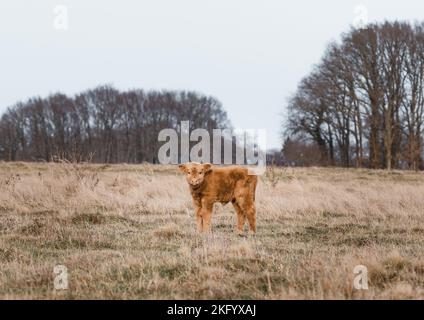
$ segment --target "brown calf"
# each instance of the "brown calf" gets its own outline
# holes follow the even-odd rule
[[[197,229],[200,232],[207,232],[211,231],[211,216],[214,203],[219,202],[225,204],[231,201],[237,213],[237,231],[240,236],[243,232],[246,217],[249,223],[251,233],[256,233],[256,222],[255,193],[257,182],[257,175],[248,175],[248,169],[239,166],[223,167],[216,167],[210,164],[188,163],[179,165],[179,169],[185,173],[192,197],[196,215]]]

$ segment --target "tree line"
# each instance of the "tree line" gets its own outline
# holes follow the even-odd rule
[[[289,99],[287,108],[288,116],[283,128],[286,138],[284,142],[283,151],[286,157],[297,163],[301,157],[308,164],[318,164],[392,169],[396,168],[423,169],[424,71],[424,24],[412,24],[404,22],[373,23],[361,29],[352,29],[341,36],[341,41],[330,43],[321,61],[299,84],[297,90]]]
[[[158,133],[165,128],[180,130],[180,122],[186,120],[190,120],[190,131],[194,128],[204,128],[210,130],[217,128],[230,128],[231,124],[220,102],[215,98],[194,92],[180,91],[154,91],[132,90],[122,92],[106,84],[71,97],[61,93],[53,94],[46,98],[35,97],[8,108],[0,120],[0,160],[11,161],[54,161],[58,159],[64,159],[72,161],[88,161],[107,163],[137,163],[146,162],[157,163],[158,149],[163,142],[158,142]]]

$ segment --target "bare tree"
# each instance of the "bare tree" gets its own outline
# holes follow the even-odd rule
[[[120,162],[130,162],[137,163],[145,161],[156,163],[159,144],[157,139],[160,129],[173,128],[179,130],[180,121],[189,120],[193,128],[198,127],[209,129],[231,127],[229,120],[219,101],[212,97],[208,97],[198,93],[181,91],[153,91],[133,90],[121,92],[107,85],[80,93],[72,98],[60,93],[49,96],[45,99],[33,98],[24,103],[18,103],[7,110],[0,120],[0,159],[11,161],[18,160],[52,161],[58,156],[63,159],[81,161],[90,157],[95,162],[113,163]]]
[[[424,55],[423,25],[412,26],[407,23],[393,22],[394,23],[372,24],[363,29],[352,29],[342,36],[341,43],[330,44],[319,65],[301,82],[296,93],[289,101],[289,120],[285,127],[287,133],[294,135],[301,133],[305,134],[324,150],[335,150],[328,152],[335,163],[344,166],[349,166],[354,163],[358,167],[363,166],[367,156],[369,168],[401,168],[406,163],[409,168],[416,169],[422,164],[422,140]]]

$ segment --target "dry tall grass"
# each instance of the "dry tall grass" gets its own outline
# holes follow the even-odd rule
[[[203,236],[196,234],[191,199],[183,177],[175,168],[146,165],[87,165],[55,164],[0,163],[0,298],[82,299],[114,298],[125,299],[201,299],[205,298],[220,299],[325,299],[424,298],[424,175],[420,173],[332,169],[276,169],[261,178],[257,189],[258,233],[255,237],[239,238],[234,231],[235,215],[231,206],[216,205],[213,221],[214,233]],[[53,286],[53,267],[60,263],[69,269],[69,290],[55,290]],[[353,289],[354,267],[360,263],[368,267],[369,291]]]

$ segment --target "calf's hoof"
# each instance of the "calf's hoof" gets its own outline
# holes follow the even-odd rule
[[[250,230],[249,231],[249,237],[252,237],[256,235],[256,231]]]

